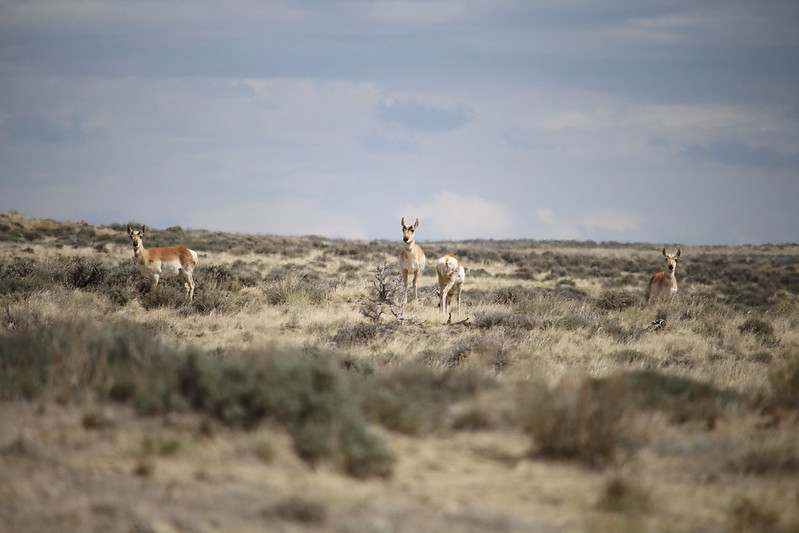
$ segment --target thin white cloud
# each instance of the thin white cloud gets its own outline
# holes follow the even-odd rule
[[[229,232],[286,235],[318,235],[333,238],[364,239],[368,236],[365,226],[356,215],[337,211],[319,206],[309,200],[293,197],[260,204],[253,204],[225,207],[200,209],[189,215],[189,227],[211,228]]]
[[[550,209],[538,209],[537,214],[538,219],[546,225],[550,226],[556,224],[557,220],[555,213]]]
[[[563,240],[578,240],[581,236],[580,232],[576,225],[568,221],[560,221],[554,210],[547,208],[541,208],[536,213],[537,218],[544,226],[540,238]]]
[[[513,217],[510,209],[500,204],[490,202],[475,196],[468,196],[449,191],[441,191],[425,204],[408,204],[396,213],[397,218],[404,217],[409,221],[420,218],[420,235],[427,239],[452,239],[456,240],[476,238],[505,238],[513,233]]]
[[[568,129],[585,130],[596,130],[602,128],[602,123],[592,116],[584,112],[578,111],[568,111],[558,114],[541,117],[537,122],[538,127],[544,131],[555,131]]]
[[[622,237],[636,230],[638,226],[638,219],[634,214],[616,209],[600,209],[584,213],[571,219],[561,220],[553,209],[543,208],[536,211],[537,219],[544,224],[542,238],[571,240],[588,239],[609,239]]]
[[[603,230],[622,234],[633,231],[637,228],[637,217],[630,213],[621,210],[613,209],[601,209],[580,215],[577,220],[577,224],[581,227],[584,228],[590,233],[599,230]]]

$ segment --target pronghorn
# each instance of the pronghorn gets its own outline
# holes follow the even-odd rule
[[[675,275],[677,259],[682,252],[679,248],[676,253],[672,254],[667,253],[664,246],[662,253],[666,261],[667,267],[663,272],[659,272],[651,276],[648,284],[647,293],[647,300],[650,302],[654,300],[660,300],[671,301],[674,297],[678,289]]]
[[[409,273],[413,274],[412,284],[414,301],[418,301],[417,286],[418,277],[425,268],[426,260],[425,255],[422,249],[415,241],[415,232],[419,224],[418,217],[413,225],[405,225],[404,216],[401,220],[403,236],[404,246],[399,256],[399,263],[402,274],[404,286],[403,299],[403,305],[407,303],[408,281]]]
[[[465,279],[465,270],[460,260],[455,255],[447,254],[439,259],[436,266],[440,290],[440,307],[444,315],[449,315],[452,310],[452,300],[454,295],[456,303],[456,314],[460,315],[460,301],[462,286]]]
[[[143,224],[140,231],[134,231],[128,223],[127,228],[132,244],[136,266],[151,282],[151,288],[155,288],[161,278],[167,279],[177,277],[181,280],[185,289],[190,302],[193,298],[195,286],[193,279],[193,274],[198,258],[198,253],[183,246],[179,246],[145,249],[142,239],[147,227]]]

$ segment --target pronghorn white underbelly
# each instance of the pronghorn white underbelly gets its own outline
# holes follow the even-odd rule
[[[178,261],[171,261],[169,262],[162,262],[160,276],[163,278],[168,278],[177,277],[182,267],[181,263]]]
[[[176,277],[178,276],[182,266],[179,260],[175,260],[173,261],[154,261],[147,264],[139,262],[137,265],[138,269],[144,274],[148,276],[152,273],[162,278],[166,279]]]

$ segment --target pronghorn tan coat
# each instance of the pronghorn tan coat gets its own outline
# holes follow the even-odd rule
[[[160,279],[178,277],[183,284],[187,295],[191,302],[195,288],[193,274],[198,258],[198,253],[184,246],[163,247],[148,249],[144,247],[142,239],[147,227],[143,225],[140,231],[134,231],[129,224],[127,228],[132,243],[135,263],[139,271],[149,279],[152,289],[156,287]]]
[[[649,281],[647,291],[647,299],[649,302],[658,301],[672,301],[677,292],[678,288],[675,275],[677,260],[682,252],[679,248],[676,253],[672,254],[667,253],[664,246],[662,253],[666,261],[666,267],[664,271],[652,275]]]
[[[440,291],[440,307],[444,315],[449,315],[452,310],[452,301],[454,296],[456,304],[456,314],[460,316],[460,305],[462,285],[465,279],[465,270],[463,265],[457,257],[451,254],[447,254],[440,258],[436,265],[436,270],[438,277]]]
[[[418,301],[417,285],[419,275],[423,272],[426,262],[426,257],[421,247],[415,241],[415,232],[419,224],[418,217],[413,225],[405,225],[404,216],[401,220],[403,235],[404,246],[399,256],[399,263],[402,274],[404,286],[403,297],[403,305],[407,303],[408,283],[409,274],[413,274],[412,284],[414,301]]]

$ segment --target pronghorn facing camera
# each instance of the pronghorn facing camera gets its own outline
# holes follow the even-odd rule
[[[672,254],[667,253],[664,246],[662,253],[666,261],[666,269],[651,276],[648,284],[647,295],[648,302],[663,300],[669,302],[673,299],[678,289],[675,275],[677,260],[682,252],[679,248],[676,253]]]
[[[407,302],[408,282],[408,278],[411,273],[413,274],[412,284],[414,301],[418,301],[417,284],[419,276],[425,268],[426,260],[425,255],[422,249],[415,241],[415,232],[419,224],[418,217],[413,225],[405,225],[404,216],[401,220],[404,246],[399,256],[399,263],[402,275],[404,285],[403,300],[403,305]]]
[[[436,265],[436,270],[438,277],[440,292],[440,305],[443,315],[449,315],[452,311],[452,301],[454,295],[456,306],[456,314],[460,315],[460,303],[462,286],[465,279],[465,270],[460,260],[455,255],[447,254],[440,258]]]
[[[142,238],[146,230],[146,226],[142,225],[141,230],[134,231],[128,223],[127,229],[132,243],[134,255],[134,260],[139,271],[150,280],[152,289],[156,287],[161,278],[165,279],[178,277],[183,284],[190,302],[193,298],[195,286],[193,279],[193,274],[198,258],[198,253],[183,246],[164,247],[145,249]]]

